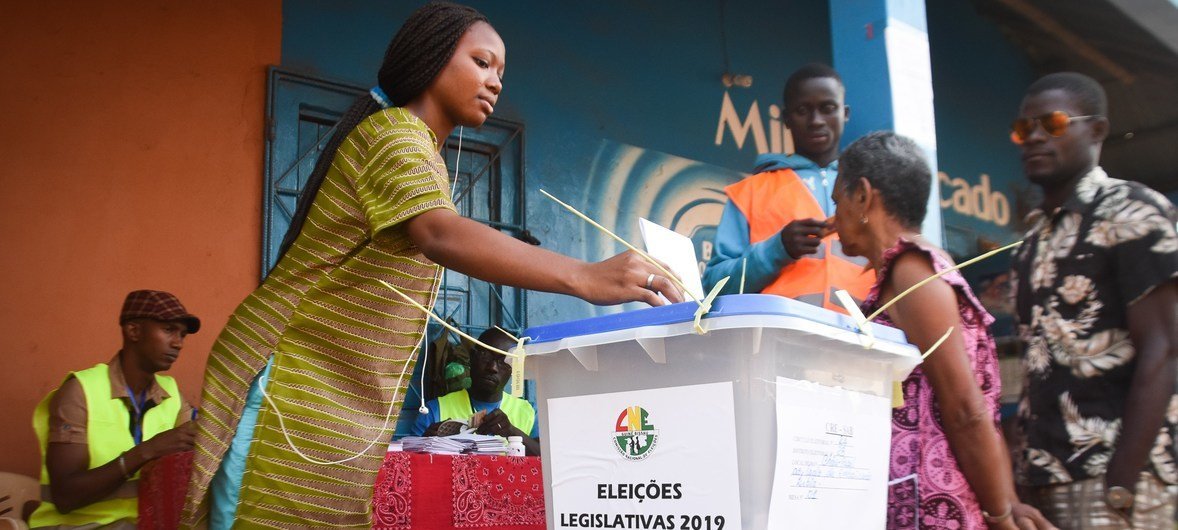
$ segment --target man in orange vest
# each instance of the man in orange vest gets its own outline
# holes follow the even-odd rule
[[[793,155],[764,154],[757,157],[755,174],[725,188],[729,200],[724,209],[713,246],[713,254],[704,273],[705,290],[709,290],[723,277],[731,277],[722,294],[737,293],[743,281],[745,291],[781,295],[845,313],[832,294],[842,288],[861,301],[875,281],[874,272],[864,270],[866,260],[846,257],[828,219],[833,215],[832,189],[836,178],[840,139],[851,108],[844,103],[845,89],[837,72],[828,66],[814,62],[795,71],[785,83],[783,121],[788,126],[796,151]]]

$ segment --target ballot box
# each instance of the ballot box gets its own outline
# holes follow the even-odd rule
[[[884,528],[893,382],[902,381],[920,361],[920,354],[898,330],[875,325],[868,339],[848,316],[777,296],[751,294],[718,297],[701,323],[704,333],[694,330],[695,304],[691,302],[529,328],[524,371],[536,381],[548,528],[628,528],[647,529]]]

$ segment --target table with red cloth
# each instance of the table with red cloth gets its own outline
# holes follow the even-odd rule
[[[389,452],[379,473],[373,496],[373,528],[384,530],[476,529],[481,530],[541,530],[545,528],[545,509],[541,460],[537,457],[519,457],[463,455],[459,456],[395,452]],[[158,460],[142,473],[139,488],[139,529],[172,530],[178,526],[192,460],[192,451],[167,456]]]
[[[458,456],[395,452],[389,452],[379,473],[373,497],[373,528],[383,530],[483,529],[490,530],[541,530],[545,528],[544,491],[540,457],[520,457],[464,455]]]

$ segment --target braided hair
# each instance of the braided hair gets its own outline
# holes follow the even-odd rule
[[[404,106],[424,91],[432,82],[453,56],[459,40],[471,26],[478,22],[488,22],[486,17],[474,8],[443,1],[433,1],[417,9],[405,21],[389,45],[377,75],[378,85],[388,96],[394,106]],[[297,208],[280,247],[278,261],[284,256],[299,234],[338,149],[344,140],[360,122],[382,108],[368,93],[358,98],[342,116],[319,158],[300,195]]]

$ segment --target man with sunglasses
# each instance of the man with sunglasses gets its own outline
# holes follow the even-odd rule
[[[1178,478],[1174,440],[1178,432],[1178,398],[1175,394],[1178,359],[1178,239],[1175,209],[1162,195],[1137,183],[1109,178],[1098,164],[1102,143],[1109,133],[1106,96],[1097,81],[1077,73],[1057,73],[1038,80],[1027,91],[1010,136],[1021,152],[1024,174],[1043,189],[1043,203],[1026,218],[1030,229],[1014,260],[1015,315],[1024,348],[1025,383],[1017,420],[1021,442],[1016,475],[1024,491],[1021,496],[1062,529],[1172,528]]]

